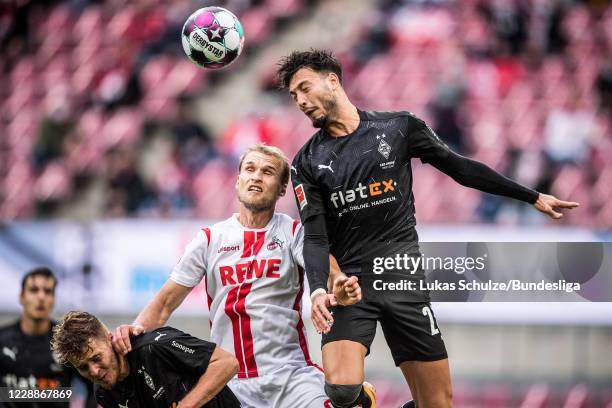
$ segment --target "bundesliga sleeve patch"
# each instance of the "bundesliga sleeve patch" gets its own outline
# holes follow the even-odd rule
[[[305,194],[304,187],[303,189],[303,184],[299,184],[299,185],[295,187],[295,191],[298,201],[300,208],[300,210],[303,210],[307,204],[307,200]]]

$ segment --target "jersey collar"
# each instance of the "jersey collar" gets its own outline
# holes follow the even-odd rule
[[[250,231],[265,231],[269,229],[272,225],[273,222],[276,215],[276,213],[273,214],[273,215],[267,224],[264,228],[254,229],[256,228],[248,228],[244,226],[239,222],[238,217],[239,213],[234,213],[231,218],[232,222],[233,223],[238,227],[243,230]]]

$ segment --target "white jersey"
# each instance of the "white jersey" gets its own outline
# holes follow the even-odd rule
[[[302,225],[285,214],[275,213],[264,229],[249,229],[242,226],[235,215],[209,228],[203,228],[187,247],[183,256],[174,269],[170,278],[176,283],[190,287],[196,286],[204,277],[209,304],[211,324],[211,340],[224,349],[234,353],[239,362],[238,378],[253,378],[267,374],[287,365],[313,365],[310,359],[301,314],[301,300],[304,288],[303,233]]]

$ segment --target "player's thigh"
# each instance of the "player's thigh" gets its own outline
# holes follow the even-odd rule
[[[435,361],[447,358],[446,348],[430,304],[426,302],[415,303],[409,302],[389,302],[384,305],[381,326],[394,361],[397,366],[406,361]]]
[[[448,359],[443,359],[434,361],[407,361],[400,364],[400,367],[404,376],[410,385],[413,396],[418,406],[437,408],[447,408],[451,406],[452,389]]]
[[[325,381],[323,372],[320,368],[313,366],[305,366],[293,368],[285,380],[283,392],[276,408],[325,408],[330,406],[329,399],[325,393],[324,386]]]
[[[364,381],[364,358],[368,353],[376,332],[377,321],[380,317],[380,309],[378,304],[363,300],[357,304],[350,306],[339,306],[334,309],[334,323],[329,333],[322,336],[322,348],[323,364],[325,371],[325,378],[328,383],[335,384],[358,384]]]
[[[325,369],[325,382],[332,384],[361,384],[364,380],[364,362],[368,349],[362,344],[358,342],[347,340],[338,340],[324,345],[322,351],[323,365]]]

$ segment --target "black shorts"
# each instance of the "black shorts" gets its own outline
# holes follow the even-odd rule
[[[435,361],[447,358],[446,348],[429,302],[416,303],[391,301],[382,297],[378,299],[364,299],[353,306],[340,306],[333,308],[334,323],[329,333],[322,336],[322,345],[335,341],[344,340],[351,340],[362,344],[366,347],[369,354],[371,344],[375,336],[377,320],[381,323],[385,338],[392,354],[394,361],[397,366],[406,361]]]

